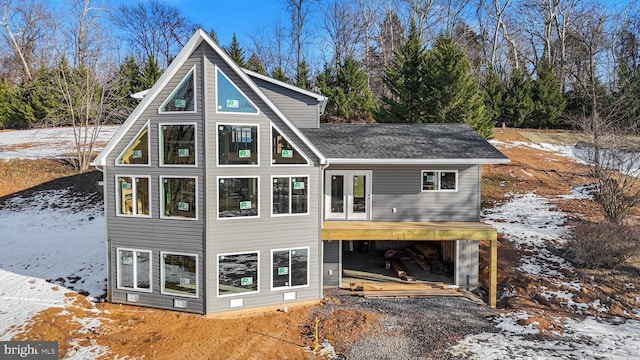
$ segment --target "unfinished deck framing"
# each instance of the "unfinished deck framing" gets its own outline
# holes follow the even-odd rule
[[[495,308],[496,304],[497,282],[497,230],[489,225],[478,222],[379,222],[357,221],[324,221],[322,232],[322,240],[358,240],[381,241],[387,240],[402,241],[453,241],[457,240],[490,241],[490,258],[489,265],[490,269],[489,284],[489,306]]]

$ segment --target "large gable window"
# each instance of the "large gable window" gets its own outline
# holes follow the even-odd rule
[[[127,289],[151,292],[151,251],[144,250],[124,249],[117,249],[117,287],[120,289]]]
[[[159,109],[159,113],[184,112],[196,112],[195,105],[195,66],[194,66],[164,102]]]
[[[116,165],[149,165],[149,123],[147,122],[132,141],[119,156],[116,161]]]
[[[238,113],[245,113],[258,114],[258,109],[222,72],[218,69],[216,73],[217,95],[217,112]]]
[[[458,171],[440,171],[422,170],[422,191],[457,191],[458,177]]]
[[[116,176],[116,204],[116,215],[123,216],[141,216],[148,217],[150,214],[149,194],[150,178],[147,176]]]
[[[218,165],[258,165],[258,152],[259,154],[258,139],[259,129],[258,125],[236,125],[218,124]]]
[[[161,177],[161,200],[162,206],[161,213],[161,217],[166,218],[189,219],[196,219],[197,215],[196,178],[187,177],[181,178]]]
[[[218,178],[219,185],[218,194],[219,199],[218,204],[218,218],[225,218],[250,217],[258,217],[258,177],[247,177],[245,178]]]
[[[308,214],[308,187],[309,182],[308,177],[304,176],[290,177],[273,177],[272,186],[272,215]]]
[[[197,297],[197,290],[198,286],[197,277],[197,272],[198,264],[197,255],[193,254],[182,254],[161,252],[161,292],[164,294],[184,296]]]
[[[259,291],[258,284],[259,252],[249,252],[238,254],[222,254],[218,256],[218,296],[229,296],[243,294],[254,293]]]
[[[308,258],[309,248],[299,248],[297,249],[273,250],[272,253],[272,288],[275,289],[289,288],[305,286],[309,285],[309,265]]]
[[[272,164],[275,164],[279,165],[284,164],[307,164],[308,162],[298,150],[279,132],[276,128],[272,127]]]
[[[160,124],[160,165],[196,166],[196,124],[191,123],[189,124]]]

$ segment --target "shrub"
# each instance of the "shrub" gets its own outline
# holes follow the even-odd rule
[[[581,223],[574,228],[573,237],[567,244],[569,251],[573,254],[575,262],[581,266],[588,269],[607,268],[612,269],[619,266],[640,250],[640,243],[636,235],[637,231],[635,228],[615,223],[605,222],[607,223]]]

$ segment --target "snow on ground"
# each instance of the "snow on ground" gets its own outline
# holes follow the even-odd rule
[[[75,142],[72,128],[44,128],[42,129],[19,130],[7,131],[0,131],[0,160],[6,160],[14,158],[32,159],[47,158],[59,158],[73,152]],[[103,126],[97,138],[95,151],[99,151],[104,144],[110,139],[120,126]]]
[[[538,316],[521,311],[516,313],[509,313],[496,317],[493,321],[500,330],[498,333],[485,333],[468,336],[451,349],[452,355],[472,359],[521,359],[621,359],[640,358],[640,322],[631,320],[619,325],[603,322],[591,317],[581,321],[568,319],[564,321],[562,333],[554,332],[551,337],[545,339],[538,337],[538,330],[531,325],[519,325],[518,320]],[[543,278],[560,290],[550,290],[542,289],[541,295],[549,299],[553,297],[560,300],[569,312],[580,314],[590,307],[602,313],[609,310],[597,301],[587,304],[575,302],[572,297],[583,288],[578,279],[567,279],[560,270],[564,268],[573,270],[572,266],[563,258],[554,254],[552,249],[567,240],[566,216],[544,198],[532,193],[516,195],[504,205],[484,211],[484,221],[497,228],[507,240],[511,241],[524,253],[518,270],[530,276]],[[580,197],[585,196],[585,189],[575,189],[573,196]]]

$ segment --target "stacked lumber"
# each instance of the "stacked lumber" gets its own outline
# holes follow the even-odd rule
[[[452,296],[461,296],[456,288],[452,288],[445,284],[441,283],[398,284],[390,283],[350,283],[351,295],[357,295],[366,298],[387,298],[410,297]]]
[[[423,243],[415,243],[410,247],[425,258],[423,259],[437,259],[438,257],[438,249],[434,245],[427,243],[421,242]]]
[[[405,249],[407,253],[416,264],[425,271],[429,271],[431,270],[431,266],[430,264],[423,255],[416,252],[410,248]]]
[[[389,259],[389,260],[391,264],[391,269],[397,277],[402,279],[406,281],[415,281],[415,277],[412,276],[407,274],[407,271],[400,258],[393,257]]]

